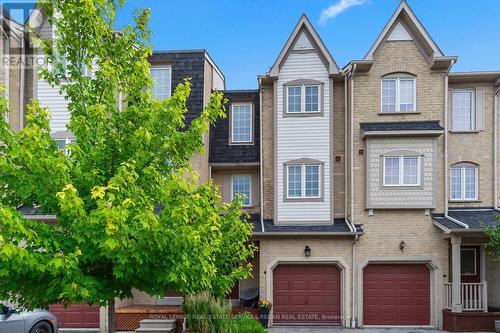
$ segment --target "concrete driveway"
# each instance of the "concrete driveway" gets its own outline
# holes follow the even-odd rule
[[[440,333],[445,331],[431,329],[405,328],[375,328],[353,329],[334,326],[326,327],[328,326],[277,326],[268,329],[268,333]]]

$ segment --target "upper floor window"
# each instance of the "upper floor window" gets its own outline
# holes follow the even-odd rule
[[[232,198],[233,200],[237,199],[238,194],[243,196],[242,201],[243,206],[251,206],[251,175],[233,175],[232,178]]]
[[[421,156],[385,156],[383,162],[383,186],[420,186],[421,162]]]
[[[290,164],[286,165],[286,171],[287,177],[286,181],[287,187],[286,197],[289,199],[296,199],[319,198],[321,197],[321,164],[307,164]]]
[[[392,75],[382,79],[381,84],[381,113],[416,112],[416,80],[414,77],[407,75],[400,75],[392,76]]]
[[[252,104],[248,103],[232,104],[231,109],[231,143],[253,143],[253,123],[252,108]]]
[[[153,82],[152,93],[153,91],[153,97],[162,100],[167,98],[171,96],[171,67],[153,67],[149,70],[151,71],[151,75]]]
[[[478,200],[478,166],[470,163],[460,163],[462,164],[455,165],[451,167],[450,178],[451,178],[450,183],[450,200]]]
[[[67,156],[71,155],[71,150],[69,146],[67,145],[73,144],[77,141],[73,138],[68,138],[70,137],[66,138],[58,138],[53,140],[56,141],[59,150],[63,151]]]
[[[474,91],[471,89],[466,89],[462,90],[453,90],[452,95],[452,129],[456,131],[472,131],[476,129],[475,119],[476,119],[474,104]]]
[[[287,86],[287,113],[320,113],[320,84],[304,84],[302,85],[291,85]]]

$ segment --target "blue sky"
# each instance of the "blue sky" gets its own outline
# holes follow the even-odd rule
[[[341,67],[351,60],[362,59],[398,5],[400,0],[187,0],[129,0],[119,16],[119,25],[129,22],[134,8],[147,7],[152,9],[151,26],[153,31],[152,40],[155,50],[205,48],[224,73],[228,89],[248,89],[257,87],[256,75],[265,73],[273,63],[301,14],[305,13],[312,22],[336,61]],[[500,9],[500,0],[407,0],[410,5],[423,24],[445,54],[459,56],[458,62],[454,67],[453,71],[484,70],[500,70],[500,35],[498,26]],[[345,9],[325,22],[320,22],[321,14],[325,9],[341,2],[341,6],[329,11],[337,14],[338,8]]]

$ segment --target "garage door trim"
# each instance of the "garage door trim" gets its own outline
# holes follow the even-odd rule
[[[347,325],[345,309],[346,299],[346,287],[348,287],[346,279],[346,271],[348,266],[344,260],[340,257],[330,257],[312,258],[308,259],[303,257],[275,257],[268,265],[266,271],[266,283],[267,297],[273,304],[273,272],[276,267],[281,264],[294,265],[292,264],[305,265],[336,265],[340,271],[340,289],[341,287],[340,305],[341,325]],[[273,313],[271,309],[269,321],[271,326],[273,324],[272,317]]]
[[[363,275],[364,269],[370,264],[425,264],[429,268],[430,280],[430,325],[419,325],[413,326],[409,325],[405,325],[405,327],[414,327],[433,328],[437,327],[437,309],[438,281],[442,281],[438,279],[439,266],[437,265],[436,260],[433,256],[391,256],[387,257],[367,257],[358,268],[357,277],[358,275],[358,282],[357,286],[358,292],[357,300],[358,316],[358,322],[361,327],[380,327],[380,325],[364,325],[363,322]],[[384,325],[381,327],[392,327],[389,325]]]

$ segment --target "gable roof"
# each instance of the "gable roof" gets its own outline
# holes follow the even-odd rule
[[[411,9],[406,0],[402,0],[400,4],[385,26],[383,30],[378,37],[366,55],[364,60],[373,60],[373,56],[375,52],[382,43],[387,40],[387,39],[396,28],[401,32],[401,27],[405,29],[408,34],[413,37],[427,58],[431,61],[439,57],[444,57],[443,53]]]
[[[298,42],[303,46],[309,44],[302,38],[302,33],[305,33],[313,47],[315,47],[319,52],[327,67],[329,74],[339,74],[339,68],[318,34],[305,14],[303,14],[299,20],[269,72],[268,75],[273,76],[277,76],[281,65],[283,63],[292,47]]]

